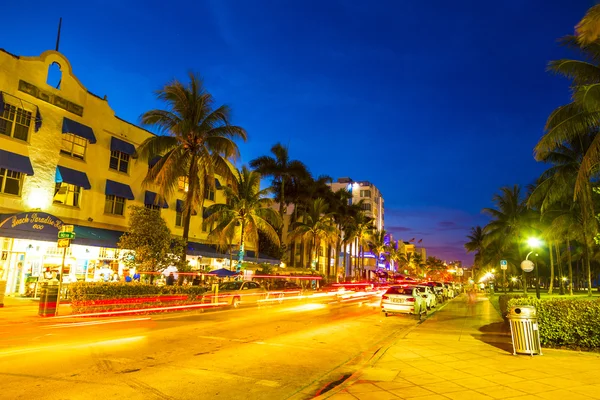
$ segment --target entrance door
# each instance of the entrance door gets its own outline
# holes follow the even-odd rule
[[[6,294],[21,294],[25,293],[25,252],[11,252],[8,257],[9,257],[8,275],[7,282],[7,287]]]

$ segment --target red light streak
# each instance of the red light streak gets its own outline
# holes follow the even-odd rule
[[[49,319],[69,318],[78,317],[94,317],[111,316],[131,314],[139,313],[152,312],[157,312],[171,310],[179,310],[192,309],[214,307],[228,305],[228,303],[210,303],[206,304],[202,303],[200,304],[193,304],[177,306],[170,306],[160,307],[146,308],[127,310],[117,310],[92,313],[70,315],[51,317]]]

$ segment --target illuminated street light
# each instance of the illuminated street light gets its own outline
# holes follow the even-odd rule
[[[540,239],[533,237],[532,237],[527,240],[528,244],[532,250],[528,253],[526,257],[526,262],[528,259],[529,255],[531,255],[534,251],[534,250],[542,245],[542,243]],[[539,277],[539,266],[535,264],[536,280],[536,295],[537,299],[540,299]]]

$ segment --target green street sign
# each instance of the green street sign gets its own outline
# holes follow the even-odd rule
[[[58,238],[61,239],[74,239],[75,237],[75,233],[73,232],[58,232]]]

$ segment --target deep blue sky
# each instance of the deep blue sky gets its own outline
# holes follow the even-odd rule
[[[529,184],[544,168],[533,160],[532,149],[542,133],[545,120],[553,109],[569,100],[568,81],[545,73],[547,61],[571,55],[555,41],[570,32],[594,1],[505,0],[501,2],[473,1],[329,1],[261,1],[225,0],[203,1],[108,1],[28,2],[26,7],[15,1],[3,4],[0,47],[19,55],[36,55],[54,47],[58,17],[64,17],[60,49],[70,60],[75,74],[89,90],[101,96],[106,94],[117,115],[135,123],[144,111],[159,106],[152,92],[173,78],[185,79],[188,70],[198,72],[219,102],[228,104],[234,109],[234,122],[248,129],[249,141],[240,146],[244,163],[267,152],[277,140],[289,145],[292,157],[306,162],[313,174],[372,181],[383,193],[386,210],[386,229],[402,240],[422,239],[429,255],[471,262],[462,247],[470,227],[487,222],[479,210],[491,206],[491,198],[502,185]]]

